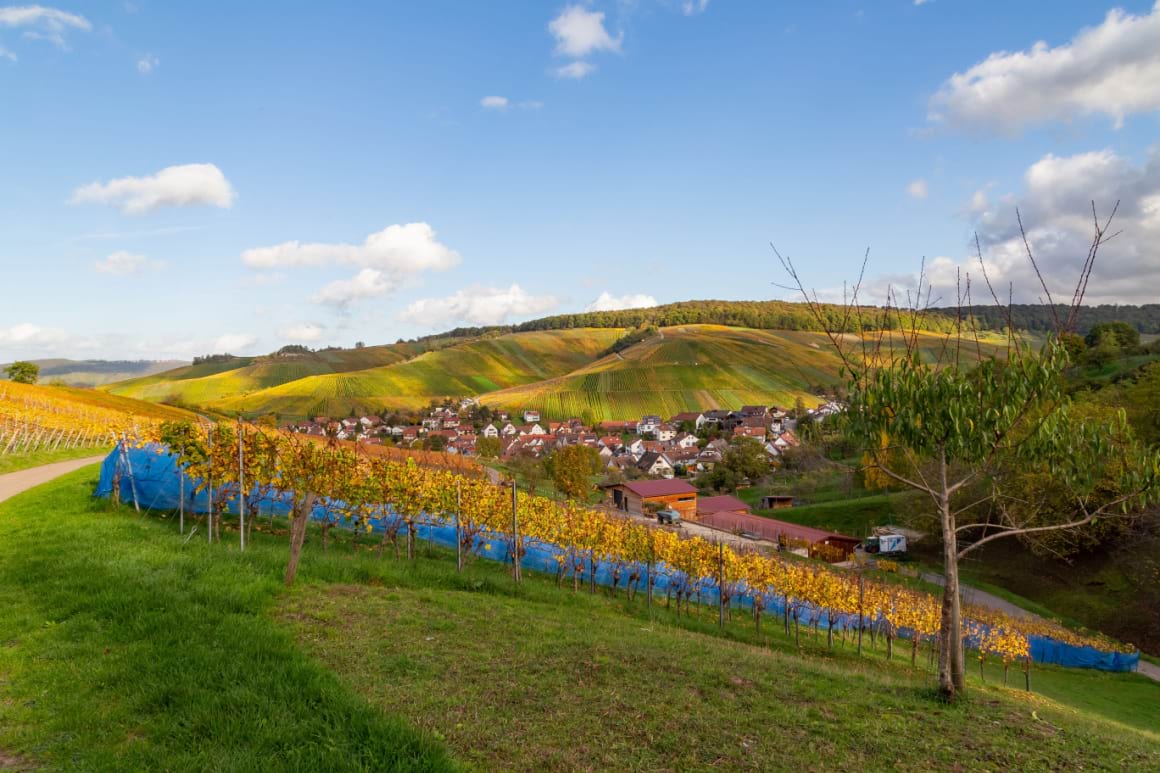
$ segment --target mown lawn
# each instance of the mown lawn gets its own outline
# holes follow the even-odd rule
[[[446,552],[426,549],[415,562],[377,557],[367,544],[353,551],[346,537],[323,554],[315,538],[308,544],[298,588],[283,591],[284,536],[260,533],[244,555],[230,542],[209,547],[197,535],[185,544],[171,519],[140,517],[90,501],[91,469],[0,505],[0,737],[0,757],[80,769],[303,769],[449,768],[457,763],[484,769],[647,769],[748,768],[983,769],[1144,768],[1160,766],[1160,737],[1146,729],[1160,726],[1160,686],[1139,677],[1038,668],[1031,674],[1036,694],[998,687],[997,671],[961,705],[944,706],[933,699],[933,676],[922,664],[912,672],[905,657],[886,662],[881,647],[858,659],[850,642],[827,653],[824,637],[804,636],[800,652],[771,619],[759,635],[740,612],[722,637],[709,610],[678,621],[659,598],[650,614],[643,602],[557,589],[553,580],[530,573],[517,589],[502,567],[476,560],[459,576]]]

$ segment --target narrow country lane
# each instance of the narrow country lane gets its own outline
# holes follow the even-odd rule
[[[48,482],[58,477],[86,466],[101,462],[106,454],[44,465],[6,474],[0,476],[0,502],[41,484]]]

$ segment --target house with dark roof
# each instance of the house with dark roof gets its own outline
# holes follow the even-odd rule
[[[621,511],[638,515],[646,515],[646,506],[674,509],[679,512],[683,518],[690,519],[696,515],[697,501],[697,489],[686,481],[673,479],[632,481],[606,486],[611,506]]]
[[[664,453],[653,451],[645,453],[636,464],[637,469],[647,475],[658,477],[671,478],[674,474],[674,470],[672,462],[668,459]]]

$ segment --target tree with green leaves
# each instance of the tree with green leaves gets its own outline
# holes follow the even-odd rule
[[[735,492],[739,486],[749,482],[755,482],[770,472],[770,458],[759,441],[748,437],[737,437],[725,451],[720,462],[697,478],[694,483],[699,487],[711,489],[722,492]]]
[[[487,458],[495,458],[499,456],[502,447],[499,438],[491,437],[480,437],[476,442],[476,452],[480,457]]]
[[[1085,338],[1085,343],[1090,347],[1095,347],[1106,338],[1115,346],[1120,349],[1127,349],[1139,346],[1140,340],[1140,334],[1138,330],[1125,322],[1119,321],[1102,322],[1092,326]]]
[[[39,378],[40,368],[36,363],[25,361],[16,361],[5,367],[5,372],[8,378],[14,382],[28,384],[35,384]]]
[[[601,466],[600,454],[594,449],[584,445],[574,444],[557,450],[549,459],[554,485],[559,492],[570,499],[583,500],[591,489],[590,476],[599,473]]]
[[[1058,333],[1073,330],[1091,269],[1111,219],[1096,226],[1095,236],[1066,318],[1057,318],[1057,331],[1038,351],[1012,333],[1006,356],[983,355],[969,312],[960,315],[958,330],[946,337],[942,355],[933,362],[919,355],[917,323],[892,341],[882,334],[863,331],[855,338],[830,331],[831,343],[842,358],[848,390],[845,430],[864,448],[866,464],[896,484],[925,494],[942,545],[944,573],[938,660],[939,693],[951,701],[966,690],[958,561],[991,542],[1013,538],[1026,542],[1091,527],[1104,519],[1138,517],[1157,499],[1160,456],[1135,440],[1122,411],[1109,418],[1079,415],[1064,387],[1063,371],[1070,361]],[[818,305],[800,279],[791,261],[777,255],[811,308]],[[1030,500],[1025,496],[1031,480],[1050,480],[1051,496]],[[924,311],[919,301],[895,312],[900,320],[920,320]],[[922,298],[924,290],[921,281],[912,298]],[[849,307],[857,308],[857,284]],[[1041,277],[1052,310],[1056,308]]]

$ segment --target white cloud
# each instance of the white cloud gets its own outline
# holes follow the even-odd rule
[[[659,304],[653,296],[644,294],[628,294],[621,296],[613,296],[608,291],[604,291],[594,300],[585,307],[585,312],[606,311],[652,307]]]
[[[474,287],[460,290],[450,296],[442,298],[421,299],[412,303],[398,315],[400,320],[430,327],[459,322],[482,326],[503,324],[513,317],[541,314],[557,307],[559,302],[554,296],[531,296],[516,283],[507,288]]]
[[[31,323],[20,323],[7,328],[0,328],[0,344],[32,348],[52,347],[66,341],[68,337],[64,330],[52,328],[44,328]]]
[[[416,222],[400,225],[396,224],[369,235],[361,246],[342,243],[305,243],[290,241],[267,247],[249,249],[242,253],[242,262],[252,268],[267,269],[276,267],[317,266],[340,264],[377,268],[399,274],[414,273],[429,270],[442,271],[453,267],[460,262],[460,254],[438,241],[436,231],[426,222]]]
[[[555,70],[556,77],[571,79],[582,79],[595,70],[596,66],[584,61],[577,61],[560,67]]]
[[[1118,128],[1128,114],[1160,110],[1160,0],[1149,13],[1136,16],[1119,9],[1110,10],[1102,24],[1080,31],[1070,42],[1053,48],[1041,40],[1025,51],[994,53],[965,72],[953,74],[930,100],[928,117],[932,122],[955,128],[1015,133],[1036,124],[1098,114],[1110,117]]]
[[[508,98],[501,96],[485,96],[480,101],[480,105],[486,109],[503,110],[509,107],[509,102]]]
[[[310,299],[317,304],[324,304],[344,308],[356,301],[383,295],[396,288],[397,283],[381,270],[370,268],[364,268],[350,279],[332,281]]]
[[[972,195],[965,208],[966,212],[971,215],[979,215],[986,211],[990,205],[986,189],[982,188],[975,191]]]
[[[159,66],[161,60],[156,56],[151,54],[147,54],[137,59],[136,66],[139,73],[146,75],[152,73],[154,69]]]
[[[308,343],[320,341],[325,331],[322,326],[312,323],[302,323],[286,326],[279,330],[279,335],[284,339],[296,342]]]
[[[711,0],[684,0],[681,7],[682,13],[687,16],[691,16],[699,14],[706,10]]]
[[[927,182],[920,178],[912,181],[908,184],[906,190],[909,196],[916,199],[923,199],[927,198],[929,192]]]
[[[924,5],[930,1],[931,0],[913,0],[913,4],[916,6],[920,6]]]
[[[580,5],[569,5],[555,18],[548,25],[548,30],[556,39],[556,54],[578,58],[597,51],[620,51],[622,35],[612,38],[604,27],[605,13],[589,10]]]
[[[1026,169],[1021,193],[992,197],[983,189],[974,193],[966,213],[980,239],[988,278],[1004,303],[1010,286],[1016,302],[1036,303],[1046,299],[1026,252],[1015,215],[1019,208],[1028,239],[1040,269],[1056,302],[1069,303],[1093,237],[1092,200],[1102,218],[1106,218],[1117,201],[1121,202],[1111,230],[1121,232],[1101,248],[1085,295],[1085,303],[1154,303],[1160,282],[1160,149],[1140,166],[1108,149],[1069,156],[1046,155]],[[926,272],[941,306],[955,303],[956,271],[969,278],[973,304],[992,304],[972,241],[960,257],[941,257],[926,261]],[[915,277],[876,277],[861,298],[866,303],[883,301],[887,282],[901,289],[914,286]]]
[[[184,206],[203,205],[227,208],[231,206],[236,194],[226,177],[215,164],[188,164],[168,167],[151,176],[118,178],[105,183],[94,182],[76,189],[71,200],[73,204],[91,202],[108,204],[119,207],[126,214],[141,214],[163,206]]]
[[[542,101],[536,100],[526,100],[519,103],[517,106],[523,109],[536,110],[543,108],[544,104]]]
[[[213,349],[215,353],[231,353],[236,354],[255,344],[257,340],[255,336],[247,334],[235,333],[230,334],[225,334],[217,338],[213,345]]]
[[[89,31],[92,27],[90,22],[83,16],[53,8],[36,5],[0,7],[0,27],[17,28],[25,28],[23,36],[30,39],[49,41],[63,50],[68,49],[65,33],[71,30]],[[16,58],[9,53],[9,58]]]
[[[103,259],[94,263],[94,269],[98,272],[119,275],[127,275],[140,273],[150,269],[159,269],[164,265],[159,261],[154,261],[143,255],[131,253],[123,250],[114,252]]]
[[[14,62],[18,60],[18,57],[11,51],[1,46],[0,47],[0,59],[7,59]]]

